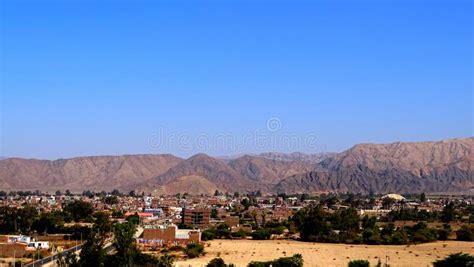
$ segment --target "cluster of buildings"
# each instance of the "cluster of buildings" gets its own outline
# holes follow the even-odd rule
[[[16,258],[22,257],[30,252],[34,253],[37,251],[43,251],[49,249],[49,241],[40,241],[33,238],[29,236],[19,235],[6,235],[4,236],[0,236],[0,257],[11,257]]]
[[[136,216],[143,227],[143,233],[137,240],[138,244],[145,247],[156,246],[168,246],[183,245],[200,242],[202,231],[214,226],[224,223],[229,226],[231,232],[243,231],[252,232],[256,226],[261,226],[270,221],[285,221],[301,208],[313,204],[319,200],[300,197],[266,196],[232,196],[228,195],[208,196],[163,196],[159,197],[145,196],[107,196],[114,197],[114,201],[105,201],[104,196],[67,196],[63,195],[53,196],[44,195],[40,196],[9,196],[0,198],[0,206],[20,207],[25,204],[33,205],[41,212],[47,212],[60,209],[66,204],[76,200],[81,200],[90,203],[96,211],[108,212],[111,216],[118,220],[124,220],[131,216]],[[442,197],[430,199],[422,203],[413,199],[406,199],[399,195],[391,194],[382,197],[374,198],[365,198],[358,211],[361,216],[368,215],[382,215],[402,206],[432,211],[441,210],[446,200]],[[4,244],[10,244],[11,247],[24,248],[24,251],[49,248],[48,242],[42,242],[23,236],[9,236],[0,241],[0,256],[11,254]],[[347,204],[340,202],[335,204],[326,204],[325,208],[329,210],[333,209],[348,208]]]

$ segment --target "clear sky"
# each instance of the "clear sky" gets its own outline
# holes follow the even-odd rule
[[[34,157],[51,159],[84,155],[153,153],[172,153],[184,157],[200,152],[216,155],[272,150],[314,152],[344,150],[357,143],[434,140],[473,136],[473,1],[448,0],[444,1],[375,1],[300,1],[226,0],[204,1],[77,1],[1,0],[1,7],[1,139],[0,156]],[[218,145],[221,137],[240,146]],[[285,136],[297,140],[291,145],[283,145]],[[261,134],[268,142],[256,145]],[[313,138],[309,145],[303,140]]]

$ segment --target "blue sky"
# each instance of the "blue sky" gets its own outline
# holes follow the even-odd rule
[[[51,159],[84,155],[151,153],[172,153],[184,157],[200,152],[217,155],[273,150],[315,152],[344,150],[357,143],[434,140],[473,136],[473,1],[463,1],[258,1],[34,1],[2,0],[1,5],[1,141],[0,155]],[[218,139],[223,136],[242,146],[218,146]],[[277,131],[267,130],[267,120],[276,117],[279,124]],[[256,134],[275,141],[256,145]],[[282,145],[284,136],[298,140],[292,145]],[[212,145],[199,146],[200,136]],[[308,145],[304,141],[309,136],[317,140]]]

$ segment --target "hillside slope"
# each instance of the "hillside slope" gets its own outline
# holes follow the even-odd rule
[[[384,144],[363,144],[357,145],[346,151],[321,162],[322,171],[314,171],[286,178],[273,188],[278,192],[312,192],[345,191],[368,193],[373,192],[385,193],[390,192],[449,192],[474,190],[474,172],[473,168],[474,158],[472,151],[474,147],[474,138],[465,138],[434,142],[421,142]]]
[[[183,160],[171,155],[126,155],[124,156],[105,156],[83,157],[68,159],[61,159],[52,161],[48,160],[42,160],[11,158],[0,161],[0,188],[3,190],[39,190],[52,192],[54,190],[64,190],[68,189],[72,191],[80,192],[84,190],[103,190],[110,191],[115,188],[120,189],[124,191],[133,189],[136,185],[165,172]]]

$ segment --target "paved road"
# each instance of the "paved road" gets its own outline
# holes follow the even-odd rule
[[[63,251],[60,253],[55,254],[39,260],[33,262],[25,265],[23,266],[28,267],[37,267],[42,266],[51,262],[53,262],[57,260],[59,255],[65,256],[68,252],[73,252],[73,253],[78,251],[81,250],[82,246],[82,245],[82,244]]]

